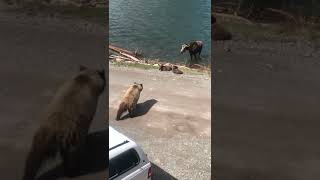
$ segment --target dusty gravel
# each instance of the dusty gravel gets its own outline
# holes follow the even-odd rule
[[[116,129],[130,137],[140,145],[148,155],[151,161],[155,164],[154,179],[210,179],[211,169],[211,79],[206,75],[177,75],[170,72],[161,72],[157,70],[145,70],[133,68],[119,67],[110,65],[109,72],[109,104],[110,108],[109,119],[109,124]],[[137,113],[138,117],[125,119],[120,121],[114,121],[120,98],[129,85],[136,81],[143,84],[144,88],[141,94],[138,106]]]

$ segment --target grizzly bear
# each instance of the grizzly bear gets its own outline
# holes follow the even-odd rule
[[[161,64],[159,68],[160,71],[171,71],[172,69],[171,65],[167,63],[165,64]]]
[[[64,170],[67,176],[73,176],[75,172],[77,162],[83,149],[90,125],[95,113],[99,97],[103,93],[105,86],[105,70],[96,70],[90,69],[84,66],[80,65],[80,71],[71,79],[63,84],[61,88],[57,92],[48,106],[43,121],[34,136],[30,152],[27,156],[23,180],[32,180],[36,178],[38,171],[45,161],[55,157],[59,152],[62,158]]]
[[[179,69],[177,68],[179,67],[174,65],[172,71],[173,73],[178,74],[183,74],[183,72]]]
[[[130,117],[133,118],[135,109],[140,96],[141,91],[143,90],[143,84],[139,84],[135,82],[135,83],[128,88],[121,101],[117,112],[116,120],[120,120],[122,114],[127,110],[128,110],[129,114]]]

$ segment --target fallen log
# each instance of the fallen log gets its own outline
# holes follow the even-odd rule
[[[129,55],[134,56],[135,56],[135,53],[131,51],[126,50],[112,45],[109,45],[109,49],[114,51],[118,53],[122,53],[123,52]]]
[[[139,59],[134,57],[134,56],[127,54],[123,52],[120,52],[120,54],[133,60],[133,61],[140,62],[140,60]]]

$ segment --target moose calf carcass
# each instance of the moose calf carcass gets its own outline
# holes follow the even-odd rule
[[[180,51],[181,54],[188,50],[190,55],[190,60],[189,67],[191,64],[195,64],[193,62],[193,60],[198,61],[196,60],[201,60],[201,59],[200,55],[203,47],[203,42],[201,41],[193,41],[187,44],[183,44]],[[198,59],[197,57],[198,54]]]

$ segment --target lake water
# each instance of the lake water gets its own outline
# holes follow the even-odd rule
[[[189,53],[187,52],[182,55],[180,54],[181,44],[194,40],[200,40],[204,42],[203,50],[201,54],[203,63],[210,63],[211,45],[211,0],[109,0],[109,43],[126,49],[134,51],[136,49],[142,50],[145,57],[153,59],[160,59],[161,61],[176,62],[185,62],[190,59]]]

